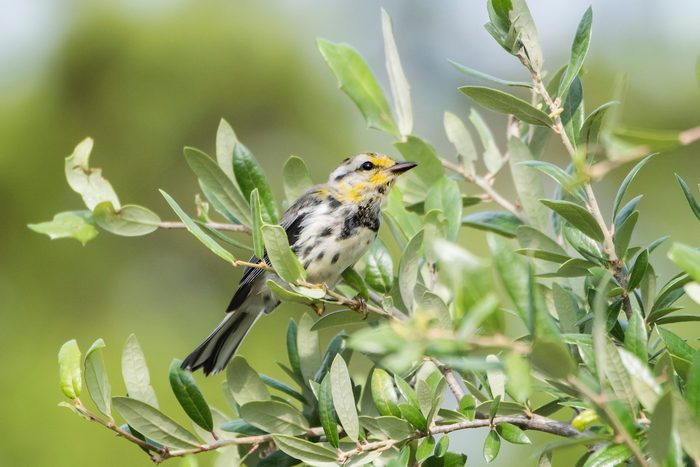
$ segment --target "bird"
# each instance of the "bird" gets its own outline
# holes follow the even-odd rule
[[[279,223],[285,229],[291,249],[306,270],[306,281],[333,287],[339,280],[344,270],[355,264],[368,250],[376,237],[380,226],[382,205],[399,175],[417,166],[414,162],[397,161],[384,154],[369,152],[346,158],[330,175],[327,182],[310,188],[288,207]],[[183,360],[181,367],[194,372],[201,368],[205,375],[216,374],[225,368],[248,332],[259,317],[273,310],[281,303],[267,286],[267,281],[272,279],[284,287],[289,286],[272,271],[249,267],[244,270],[236,291],[231,300],[225,317],[206,339]],[[258,264],[261,260],[254,255],[249,262]],[[262,261],[270,265],[267,253]]]

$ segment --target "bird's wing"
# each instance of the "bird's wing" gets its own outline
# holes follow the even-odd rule
[[[313,201],[317,199],[318,187],[314,187],[308,191],[303,195],[285,211],[280,223],[287,233],[288,243],[293,247],[300,235],[303,222],[308,212],[307,208],[314,204]],[[239,308],[250,294],[252,287],[256,280],[265,272],[263,269],[247,267],[242,276],[237,289],[227,309],[228,313]],[[254,255],[249,262],[254,263],[258,263],[261,261]],[[266,253],[263,260],[266,264],[271,265],[267,253]]]

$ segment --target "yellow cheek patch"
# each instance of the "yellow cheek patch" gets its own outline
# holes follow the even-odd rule
[[[392,166],[395,164],[395,161],[383,154],[378,154],[372,153],[369,158],[372,163],[376,166],[384,168]]]
[[[389,176],[388,178],[387,174],[380,170],[370,177],[370,184],[373,188],[380,185],[385,184],[389,181]]]
[[[340,201],[345,202],[358,203],[364,200],[367,192],[367,184],[364,182],[359,182],[350,187],[347,183],[343,183],[339,184],[338,197]]]

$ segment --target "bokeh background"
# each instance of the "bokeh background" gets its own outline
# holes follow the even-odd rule
[[[56,353],[61,343],[75,336],[84,350],[99,336],[107,342],[106,358],[115,394],[123,393],[119,370],[120,350],[129,333],[136,332],[146,353],[161,407],[186,422],[167,386],[167,368],[172,356],[183,357],[219,320],[240,275],[208,252],[184,231],[164,231],[132,240],[103,233],[85,247],[73,240],[52,241],[25,228],[28,223],[49,220],[56,212],[81,208],[80,198],[65,185],[62,159],[88,134],[96,140],[91,165],[101,167],[123,201],[149,206],[166,219],[174,218],[156,188],[164,188],[187,207],[198,186],[182,157],[182,147],[189,144],[213,153],[216,127],[221,116],[227,119],[260,160],[281,200],[281,165],[291,153],[305,158],[318,182],[346,155],[370,149],[395,153],[388,136],[366,129],[359,113],[341,92],[315,48],[315,37],[352,43],[364,56],[382,82],[386,85],[379,8],[384,5],[392,17],[403,64],[412,86],[417,133],[431,141],[443,155],[453,153],[442,132],[442,112],[447,109],[466,118],[471,103],[455,89],[468,81],[446,63],[446,57],[505,78],[526,79],[518,64],[495,44],[482,27],[487,18],[483,2],[397,0],[353,2],[292,1],[82,0],[0,0],[0,349],[1,357],[0,464],[36,466],[151,465],[141,450],[55,406],[63,398],[58,387]],[[700,5],[694,1],[595,0],[593,39],[584,81],[588,110],[610,98],[614,77],[625,71],[631,78],[622,121],[634,126],[685,129],[700,124],[700,98],[694,67],[700,47]],[[672,175],[677,171],[694,187],[700,177],[697,147],[688,147],[657,158],[639,176],[630,190],[645,193],[637,240],[644,243],[667,233],[675,240],[698,246],[699,224],[692,218]],[[549,69],[556,69],[566,61],[572,36],[588,1],[531,1]],[[258,370],[280,377],[273,361],[284,360],[284,330],[288,320],[304,310],[285,305],[259,323],[240,350]],[[481,446],[485,432],[474,431],[453,437],[470,457],[470,465],[482,465]],[[497,465],[534,465],[528,449],[505,445]],[[596,186],[600,202],[608,208],[624,173],[616,171]],[[213,405],[225,406],[219,391],[223,377],[198,378]],[[466,234],[462,241],[477,254],[484,254],[483,234]],[[663,280],[675,271],[665,257],[666,246],[655,252]],[[503,133],[504,120],[484,112],[497,133]],[[546,158],[562,162],[561,147],[551,144]],[[685,337],[698,336],[698,327],[683,326]],[[207,466],[212,456],[202,455],[199,462]]]

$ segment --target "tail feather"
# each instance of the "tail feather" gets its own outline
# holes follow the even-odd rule
[[[247,333],[259,316],[259,313],[248,313],[241,310],[236,310],[227,314],[225,318],[207,338],[192,352],[185,358],[181,368],[193,371],[202,368],[205,375],[216,374],[224,369]]]

